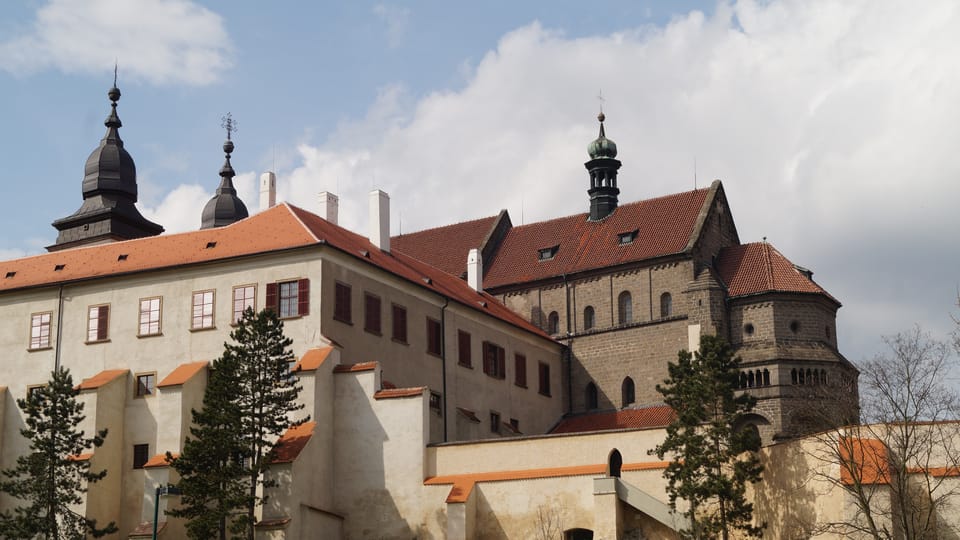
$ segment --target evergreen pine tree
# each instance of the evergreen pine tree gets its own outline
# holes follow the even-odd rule
[[[305,407],[296,401],[301,388],[291,370],[295,357],[290,348],[292,341],[283,334],[283,323],[273,310],[263,310],[256,314],[248,307],[231,336],[233,343],[227,343],[223,357],[236,361],[239,365],[238,384],[235,394],[240,412],[241,443],[244,448],[248,490],[246,516],[243,520],[247,528],[247,539],[254,540],[255,506],[261,502],[257,496],[258,485],[264,488],[273,487],[275,483],[264,478],[264,473],[268,470],[278,439],[287,428],[307,421],[308,417],[292,420],[292,415]]]
[[[100,529],[95,522],[71,509],[82,503],[88,485],[106,477],[106,470],[91,473],[89,460],[78,458],[83,452],[102,446],[108,430],[103,430],[88,439],[78,426],[84,419],[83,404],[76,400],[80,390],[74,387],[69,370],[61,367],[54,371],[48,384],[31,390],[26,399],[18,399],[17,403],[25,415],[26,427],[19,432],[30,442],[30,453],[19,457],[15,467],[3,471],[4,480],[0,484],[0,489],[26,504],[0,514],[0,535],[4,538],[40,538],[48,540],[63,540],[84,539],[89,535],[98,538],[118,530],[113,522]]]
[[[283,335],[283,323],[271,309],[256,313],[248,307],[231,335],[231,342],[226,343],[223,355],[215,361],[205,394],[203,411],[194,413],[195,428],[191,428],[192,438],[185,443],[182,455],[172,460],[172,465],[182,477],[179,486],[182,492],[181,508],[167,512],[172,516],[187,518],[190,538],[225,538],[228,532],[233,534],[232,538],[254,538],[255,508],[262,501],[257,495],[258,487],[270,488],[274,483],[263,480],[279,437],[288,427],[304,422],[307,418],[291,421],[291,415],[304,407],[296,401],[301,388],[289,371],[295,357],[290,349],[292,341]]]
[[[194,540],[220,539],[245,537],[246,528],[231,517],[245,511],[247,492],[242,464],[243,449],[239,438],[240,413],[236,401],[239,367],[235,357],[225,357],[216,360],[211,369],[201,411],[192,410],[193,425],[190,429],[191,437],[186,439],[182,453],[174,458],[168,451],[167,459],[180,476],[181,499],[179,508],[166,511],[169,516],[187,519],[187,535]]]
[[[697,352],[680,351],[677,363],[668,364],[669,378],[656,389],[676,412],[678,418],[668,426],[665,440],[652,451],[661,459],[668,454],[673,457],[665,472],[671,506],[675,508],[677,499],[684,499],[691,506],[685,514],[691,519],[692,529],[683,533],[685,537],[699,540],[718,538],[728,539],[731,531],[739,530],[751,537],[761,537],[763,526],[752,525],[753,506],[745,498],[746,482],[758,482],[763,469],[755,452],[760,448],[760,441],[754,429],[733,430],[733,426],[742,425],[743,416],[752,410],[757,399],[745,393],[736,396],[740,359],[734,357],[730,347],[721,337],[703,336]]]

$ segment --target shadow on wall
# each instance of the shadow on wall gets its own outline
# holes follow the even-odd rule
[[[808,457],[796,442],[766,447],[762,457],[765,468],[762,481],[754,485],[754,515],[757,521],[768,523],[764,533],[764,537],[794,540],[810,538],[816,527],[816,506],[817,494],[809,485],[814,473],[808,465]]]

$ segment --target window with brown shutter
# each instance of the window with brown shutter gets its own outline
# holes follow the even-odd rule
[[[458,330],[458,349],[459,353],[458,358],[458,363],[465,367],[472,367],[471,348],[471,334],[462,330]]]
[[[351,296],[351,286],[340,282],[335,282],[334,309],[334,319],[348,324],[352,323]]]
[[[368,293],[364,293],[364,329],[369,332],[379,335],[381,334],[381,299],[377,296]]]
[[[519,354],[515,354],[515,385],[526,388],[527,387],[526,372],[526,359],[525,355]]]
[[[392,304],[392,339],[398,342],[406,344],[407,342],[407,317],[406,308],[400,305]]]
[[[304,278],[299,280],[298,281],[298,292],[297,315],[302,316],[309,315],[309,298],[310,286],[309,279]]]
[[[278,311],[278,283],[268,283],[266,286],[266,304],[265,308],[274,311],[276,314]]]
[[[539,393],[546,396],[551,396],[550,385],[550,366],[540,361],[539,366]]]
[[[441,326],[439,321],[428,317],[426,320],[427,334],[427,352],[436,355],[441,355],[442,344],[441,343]]]
[[[133,469],[142,469],[149,459],[149,444],[137,444],[133,446]]]
[[[92,306],[88,308],[88,327],[87,342],[107,341],[108,337],[109,311],[109,305],[100,305],[98,306]]]
[[[505,352],[503,348],[493,343],[485,341],[483,345],[483,367],[484,373],[494,378],[505,379]]]

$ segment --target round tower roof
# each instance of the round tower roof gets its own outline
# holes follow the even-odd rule
[[[83,197],[86,198],[104,193],[119,194],[136,202],[137,198],[136,168],[133,159],[125,149],[118,131],[122,124],[117,114],[117,103],[121,94],[119,89],[115,86],[108,91],[108,96],[111,102],[111,112],[104,122],[107,130],[98,147],[91,152],[85,164],[85,174],[82,186]]]
[[[606,137],[604,126],[605,115],[601,112],[598,116],[600,127],[598,138],[591,142],[587,147],[588,153],[591,159],[604,158],[615,158],[617,154],[617,147],[614,141]]]

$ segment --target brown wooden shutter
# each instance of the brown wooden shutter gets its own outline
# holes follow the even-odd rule
[[[490,374],[492,370],[492,365],[493,363],[491,359],[493,355],[493,347],[491,343],[485,341],[482,348],[483,352],[483,372],[486,374]]]
[[[458,332],[458,339],[459,357],[458,362],[462,365],[470,367],[472,363],[471,358],[471,335],[463,330]]]
[[[275,312],[275,313],[279,313],[278,304],[278,287],[277,283],[268,283],[266,286],[266,302],[265,309],[271,310]]]
[[[526,359],[524,355],[517,354],[515,357],[515,384],[519,386],[526,387]]]
[[[298,300],[297,313],[302,316],[309,315],[309,298],[310,286],[309,279],[305,278],[298,281]]]
[[[500,379],[505,379],[506,372],[505,367],[505,349],[498,347],[498,359],[497,357],[498,365],[498,374]]]
[[[109,306],[99,306],[97,316],[98,323],[97,324],[97,340],[106,340],[108,336],[109,310]]]

